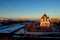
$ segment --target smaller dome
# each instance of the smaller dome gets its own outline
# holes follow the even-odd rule
[[[46,14],[42,15],[47,17],[47,15]]]
[[[49,18],[48,16],[47,18]]]

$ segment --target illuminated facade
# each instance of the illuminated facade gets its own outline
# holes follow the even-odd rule
[[[50,22],[49,17],[48,18],[46,14],[44,14],[40,19],[40,26],[43,27],[49,27],[50,26]]]

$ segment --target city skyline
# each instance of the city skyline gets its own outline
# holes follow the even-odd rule
[[[60,20],[60,0],[0,0],[0,17],[9,18],[40,18],[44,13],[44,12],[51,18],[59,18]]]

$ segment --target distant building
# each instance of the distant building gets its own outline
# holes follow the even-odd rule
[[[44,14],[40,19],[40,26],[43,27],[49,27],[50,25],[50,21],[49,16],[48,18],[46,14]]]
[[[5,20],[2,18],[0,18],[0,20]]]
[[[59,23],[59,19],[55,18],[51,18],[50,21],[52,23]]]

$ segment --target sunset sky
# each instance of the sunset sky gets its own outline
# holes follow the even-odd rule
[[[49,17],[54,18],[60,18],[60,0],[0,0],[0,17],[9,18],[40,18],[45,12]]]

